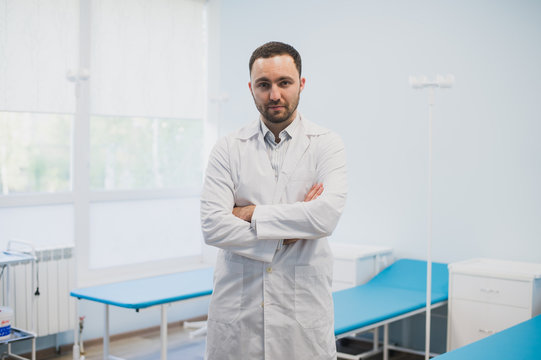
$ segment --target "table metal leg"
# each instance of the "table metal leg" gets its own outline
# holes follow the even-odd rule
[[[79,338],[79,302],[80,301],[76,300],[75,307],[75,318],[74,335],[73,356],[73,360],[78,360],[80,359]]]
[[[103,345],[103,359],[105,360],[109,360],[109,305],[105,304],[104,330]]]
[[[167,305],[162,303],[161,308],[161,334],[160,332],[161,340],[161,360],[166,360],[167,358],[167,325],[168,327],[167,320]]]
[[[379,327],[377,327],[374,329],[373,342],[373,351],[377,351],[377,350],[379,347]]]
[[[383,360],[388,360],[388,356],[389,356],[388,352],[389,348],[388,349],[389,343],[389,327],[388,323],[385,323],[384,326],[384,334],[383,353]]]

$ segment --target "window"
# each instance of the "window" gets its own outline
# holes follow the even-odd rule
[[[204,2],[191,0],[179,1],[170,0],[128,1],[94,0],[91,6],[91,81],[90,85],[91,105],[90,131],[91,135],[91,185],[93,189],[113,190],[194,187],[200,186],[201,180],[202,149],[206,69],[205,50]]]
[[[142,275],[136,269],[153,269],[191,261],[201,255],[201,239],[198,217],[198,196],[203,174],[206,106],[206,37],[205,4],[203,0],[89,0],[51,2],[2,0],[0,8],[0,212],[9,225],[0,230],[0,249],[12,237],[44,245],[62,242],[75,243],[79,256],[78,277],[82,284],[114,274]],[[46,226],[59,237],[45,240],[39,231],[28,231],[28,221],[45,227],[40,217],[47,219]]]
[[[72,123],[75,111],[75,99],[73,85],[66,81],[66,71],[76,63],[78,50],[77,46],[78,10],[77,2],[67,1],[55,4],[32,3],[13,0],[3,0],[0,5],[0,196],[8,194],[65,192],[71,190],[71,167],[70,163]]]

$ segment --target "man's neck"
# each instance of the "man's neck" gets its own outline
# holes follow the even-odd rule
[[[297,115],[297,111],[295,111],[290,117],[290,118],[285,121],[278,123],[274,123],[269,121],[265,118],[263,117],[262,119],[265,125],[273,134],[275,138],[276,143],[280,143],[280,138],[279,136],[280,132],[286,128],[293,122]]]

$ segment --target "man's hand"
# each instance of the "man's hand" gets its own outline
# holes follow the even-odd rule
[[[298,241],[299,240],[301,239],[284,239],[283,241],[283,245],[289,245],[294,243]]]
[[[322,193],[324,189],[322,183],[316,183],[318,184],[314,184],[305,197],[304,202],[308,202],[317,199]],[[290,245],[301,239],[284,239],[283,244],[284,245]]]
[[[254,211],[255,209],[255,205],[247,205],[249,206],[238,207],[234,207],[232,211],[233,215],[245,221],[250,222]]]
[[[321,195],[324,189],[322,183],[316,183],[318,184],[314,184],[305,197],[304,202],[308,202],[316,199]]]

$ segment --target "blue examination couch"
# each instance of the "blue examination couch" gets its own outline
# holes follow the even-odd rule
[[[356,287],[333,293],[335,316],[335,335],[337,339],[365,332],[371,331],[383,326],[383,349],[378,347],[377,332],[375,330],[374,349],[362,355],[367,357],[383,350],[385,360],[388,356],[388,351],[391,347],[388,340],[388,325],[395,321],[421,313],[426,311],[426,261],[406,259],[400,259],[382,271],[367,283]],[[432,263],[432,280],[431,303],[433,308],[445,305],[448,298],[448,273],[447,264],[439,263]]]
[[[337,339],[383,326],[384,330],[384,358],[388,349],[388,323],[426,311],[426,261],[401,259],[382,271],[366,284],[333,293],[335,316],[335,334]],[[161,359],[166,359],[167,340],[167,328],[166,305],[173,302],[191,299],[210,295],[212,291],[212,269],[202,269],[193,271],[90,287],[72,290],[71,296],[104,304],[105,313],[104,332],[104,358],[109,358],[109,306],[115,306],[137,310],[154,306],[161,306],[162,311],[161,336],[162,346]],[[432,300],[433,308],[446,303],[448,290],[447,264],[433,263]],[[382,349],[373,349],[378,352]]]
[[[183,301],[208,296],[212,293],[213,279],[213,268],[207,268],[190,271],[120,282],[77,289],[71,291],[70,295],[80,300],[87,300],[104,304],[105,317],[103,343],[103,358],[108,360],[113,359],[120,359],[109,354],[109,307],[113,306],[137,310],[157,306],[161,306],[161,323],[160,327],[161,349],[161,360],[167,360],[167,305],[173,302]],[[77,346],[75,344],[73,359],[78,360],[82,358]],[[78,329],[76,326],[74,336],[77,344],[78,334]]]

